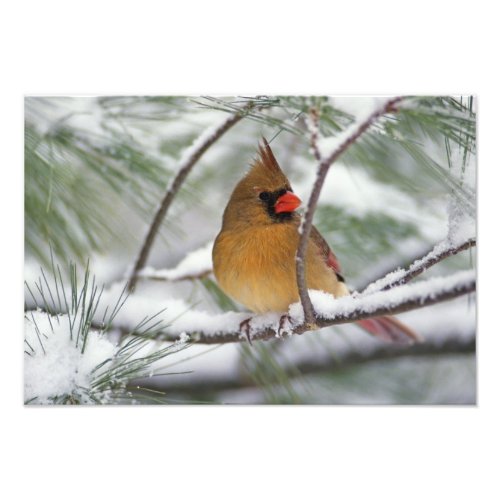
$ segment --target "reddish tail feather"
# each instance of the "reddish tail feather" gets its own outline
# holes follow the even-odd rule
[[[374,336],[384,341],[392,343],[405,343],[422,342],[423,340],[419,335],[394,317],[390,316],[381,316],[357,321],[358,325]]]

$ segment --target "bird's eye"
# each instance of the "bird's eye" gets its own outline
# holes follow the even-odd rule
[[[278,197],[280,197],[286,194],[287,190],[285,189],[281,189],[278,193]]]
[[[271,194],[268,192],[262,192],[259,194],[259,198],[264,201],[268,201],[270,198]]]

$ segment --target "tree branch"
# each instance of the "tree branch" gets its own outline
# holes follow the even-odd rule
[[[193,167],[210,146],[214,144],[221,136],[242,119],[254,104],[250,103],[238,111],[226,118],[217,128],[206,131],[196,140],[194,144],[185,151],[181,160],[177,174],[166,191],[149,228],[134,265],[128,285],[128,291],[133,291],[137,282],[139,272],[144,266],[148,258],[151,248],[159,230],[161,224],[173,200],[187,176]]]
[[[325,312],[320,312],[315,316],[316,326],[320,328],[340,324],[349,323],[368,318],[401,313],[446,301],[475,291],[476,285],[474,273],[464,271],[447,278],[436,278],[423,282],[407,285],[403,288],[380,291],[370,295],[354,297],[352,296],[335,299],[333,308]],[[183,331],[195,342],[201,344],[213,344],[232,343],[246,341],[245,335],[239,329],[236,331],[221,331],[213,333],[206,333],[202,331]],[[250,330],[249,334],[252,341],[257,340],[268,340],[278,336],[277,330],[269,327],[258,330]],[[301,334],[312,329],[305,320],[288,330],[288,335]],[[159,340],[174,341],[179,339],[180,334],[167,331],[160,332],[155,338]]]
[[[322,292],[315,291],[319,299],[317,307],[317,327],[321,328],[338,324],[348,323],[377,316],[401,313],[446,301],[475,291],[476,287],[475,273],[471,271],[462,271],[450,276],[436,278],[369,294],[358,294],[335,299]],[[209,322],[208,331],[200,331],[196,325],[191,330],[186,322],[181,330],[176,328],[175,321],[172,326],[150,335],[152,339],[172,342],[180,339],[183,333],[189,335],[192,341],[202,344],[215,344],[245,342],[247,338],[238,327],[243,313],[228,313],[203,319]],[[281,320],[273,326],[274,319],[257,316],[251,318],[249,335],[252,340],[267,340],[281,336]],[[303,320],[301,303],[297,303],[290,307],[290,328],[286,330],[288,335],[301,334],[311,329]],[[127,323],[109,325],[123,330],[123,335],[127,334]],[[102,324],[96,323],[93,327],[98,330],[102,329]],[[45,308],[48,315],[56,312]],[[200,324],[200,320],[196,319],[194,325]],[[168,324],[172,323],[172,319],[167,319]],[[234,315],[228,318],[227,314]]]
[[[308,115],[305,120],[306,126],[309,132],[310,138],[310,143],[313,154],[317,161],[321,163],[322,157],[317,143],[319,136],[319,113],[318,109],[313,107],[310,110]]]
[[[471,238],[459,245],[450,245],[447,239],[438,244],[428,253],[416,260],[405,270],[398,269],[389,273],[384,277],[372,283],[366,287],[362,294],[387,290],[405,284],[428,269],[446,258],[459,253],[472,247],[476,247],[476,238]]]
[[[296,269],[297,283],[300,299],[304,312],[305,320],[305,324],[312,328],[316,324],[315,313],[307,288],[305,274],[305,259],[314,213],[316,209],[322,187],[329,169],[333,162],[337,160],[345,151],[348,147],[356,141],[374,122],[386,113],[397,111],[395,105],[401,101],[404,97],[396,97],[389,100],[382,106],[369,115],[365,120],[355,123],[346,129],[343,134],[337,138],[338,143],[331,153],[325,157],[321,159],[315,183],[307,206],[300,229],[300,236],[298,248],[296,256]],[[318,156],[320,152],[318,148]]]
[[[139,273],[138,278],[139,280],[160,281],[169,283],[173,283],[181,281],[193,281],[205,278],[212,273],[212,268],[200,272],[194,273],[188,273],[172,278],[165,276],[155,274]]]

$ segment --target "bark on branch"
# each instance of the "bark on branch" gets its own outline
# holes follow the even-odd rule
[[[313,306],[306,285],[306,279],[305,258],[314,215],[322,188],[327,174],[330,167],[348,148],[352,144],[377,120],[385,114],[396,111],[396,106],[404,97],[396,97],[387,101],[384,105],[377,109],[364,120],[353,125],[352,128],[346,130],[345,137],[330,154],[321,159],[316,179],[303,219],[300,232],[301,232],[296,257],[296,268],[297,284],[301,303],[304,310],[305,324],[311,328],[317,323]],[[312,142],[316,144],[316,137]],[[321,155],[319,149],[317,155]]]
[[[307,116],[305,121],[310,137],[310,145],[314,156],[318,162],[321,162],[322,158],[317,142],[319,137],[319,112],[317,108],[311,108],[309,112],[309,116]]]

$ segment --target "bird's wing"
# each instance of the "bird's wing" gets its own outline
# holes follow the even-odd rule
[[[341,273],[340,265],[337,258],[331,249],[326,241],[322,236],[315,226],[312,226],[310,236],[313,241],[319,249],[321,255],[325,262],[336,274],[339,281],[344,282],[344,278]]]
[[[388,316],[369,318],[357,321],[357,324],[374,336],[384,341],[396,343],[421,342],[422,338],[412,330],[394,317]],[[324,261],[336,274],[338,280],[342,282],[344,281],[338,260],[330,248],[328,244],[316,228],[312,225],[311,234],[311,238],[319,250]]]

